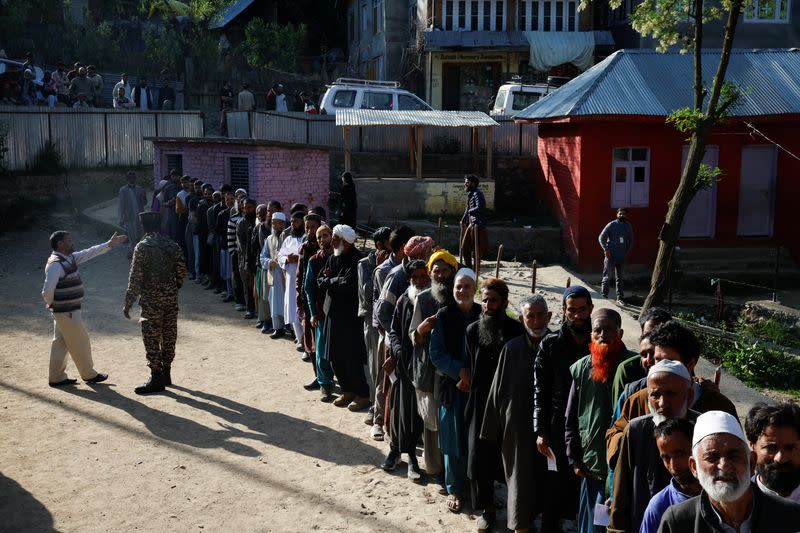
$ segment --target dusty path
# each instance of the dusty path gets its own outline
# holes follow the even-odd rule
[[[179,335],[173,381],[178,385],[162,396],[138,397],[132,390],[147,374],[137,322],[124,320],[120,310],[129,267],[123,250],[115,250],[80,267],[87,291],[83,314],[92,339],[96,367],[111,374],[107,384],[60,389],[47,387],[47,364],[53,324],[40,299],[48,232],[56,226],[72,227],[79,247],[107,239],[90,226],[74,224],[74,219],[53,219],[48,228],[0,237],[0,360],[3,370],[0,380],[0,531],[219,531],[463,531],[473,529],[469,516],[449,514],[442,498],[431,488],[412,485],[405,477],[405,463],[392,476],[378,469],[389,445],[370,440],[363,416],[319,402],[317,393],[308,393],[300,387],[312,377],[311,365],[302,362],[290,341],[271,341],[215,296],[190,282],[181,293]],[[70,362],[69,375],[77,375]]]

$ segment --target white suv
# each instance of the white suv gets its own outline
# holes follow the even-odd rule
[[[399,82],[385,81],[376,81],[346,78],[339,78],[333,84],[329,86],[322,98],[320,106],[321,114],[335,115],[338,109],[366,109],[389,110],[432,110],[428,104],[412,93],[400,88]]]

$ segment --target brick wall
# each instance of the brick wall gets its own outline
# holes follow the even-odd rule
[[[154,141],[154,181],[158,182],[170,170],[165,168],[165,153],[179,153],[183,155],[183,173],[210,183],[217,189],[224,183],[229,183],[229,157],[246,157],[249,161],[249,194],[261,203],[273,200],[279,201],[287,211],[292,203],[299,202],[312,206],[321,205],[327,209],[329,192],[329,153],[325,150],[310,148],[290,148],[265,144],[255,145],[208,141],[200,143],[186,143],[167,141]]]

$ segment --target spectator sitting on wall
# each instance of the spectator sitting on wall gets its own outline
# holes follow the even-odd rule
[[[101,76],[96,71],[96,67],[90,64],[87,68],[87,78],[91,81],[92,90],[90,98],[90,103],[95,107],[101,107],[102,101],[102,91],[104,82]]]
[[[286,98],[282,84],[278,84],[276,92],[275,110],[279,112],[288,112],[288,106]]]
[[[78,70],[78,76],[72,79],[69,90],[70,97],[72,98],[73,102],[77,100],[79,94],[84,93],[85,101],[89,106],[89,97],[92,93],[92,82],[87,78],[87,69],[81,66]]]
[[[65,66],[63,61],[59,61],[57,64],[57,70],[53,71],[51,76],[54,83],[56,94],[58,102],[68,105],[69,103],[69,87],[70,81],[68,77],[68,73],[64,70]]]
[[[90,107],[87,100],[87,94],[82,92],[77,94],[77,99],[72,107],[75,109],[89,109]]]
[[[133,89],[128,82],[128,74],[123,73],[120,80],[115,85],[112,92],[112,99],[117,97],[119,92],[119,88],[124,88],[126,95],[131,95]]]
[[[113,107],[116,109],[130,109],[135,106],[134,102],[127,96],[126,91],[124,87],[120,87],[118,90],[116,95],[113,100]]]
[[[266,99],[266,108],[269,112],[269,110],[276,110],[276,103],[278,87],[278,84],[274,84],[270,90],[267,94]]]
[[[150,89],[147,85],[147,79],[141,76],[139,85],[133,90],[133,100],[135,107],[142,111],[147,111],[152,109],[152,95]]]
[[[68,81],[70,82],[79,75],[80,68],[84,67],[83,66],[81,62],[75,62],[72,70],[68,72],[67,77]]]
[[[300,97],[301,105],[300,110],[308,114],[318,114],[318,111],[312,100],[310,100],[305,92],[300,92],[299,97]]]
[[[47,71],[44,75],[40,94],[44,103],[46,103],[49,108],[54,108],[57,101],[56,87],[51,72]]]
[[[247,82],[243,82],[242,85],[242,89],[238,95],[238,109],[241,111],[251,111],[255,110],[256,105],[254,96]]]
[[[173,110],[175,106],[175,92],[172,86],[172,82],[170,80],[169,72],[166,68],[161,71],[161,78],[163,85],[161,92],[161,110]]]
[[[36,87],[34,81],[35,76],[33,70],[27,68],[23,73],[21,87],[20,99],[23,105],[32,106],[37,104],[37,100]]]
[[[227,112],[231,110],[234,102],[234,94],[229,80],[224,80],[220,94],[220,107],[221,111],[220,116],[220,130],[222,136],[228,136],[227,127],[227,120],[226,118]]]

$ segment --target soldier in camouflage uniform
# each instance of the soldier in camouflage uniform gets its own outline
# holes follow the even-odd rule
[[[129,311],[138,298],[141,309],[141,327],[148,365],[151,370],[151,378],[147,383],[135,389],[136,394],[145,394],[163,391],[171,383],[170,368],[174,358],[177,333],[178,292],[182,285],[186,271],[182,250],[172,239],[159,235],[161,219],[160,213],[146,212],[139,215],[145,234],[134,250],[123,312],[126,318],[130,318]]]

